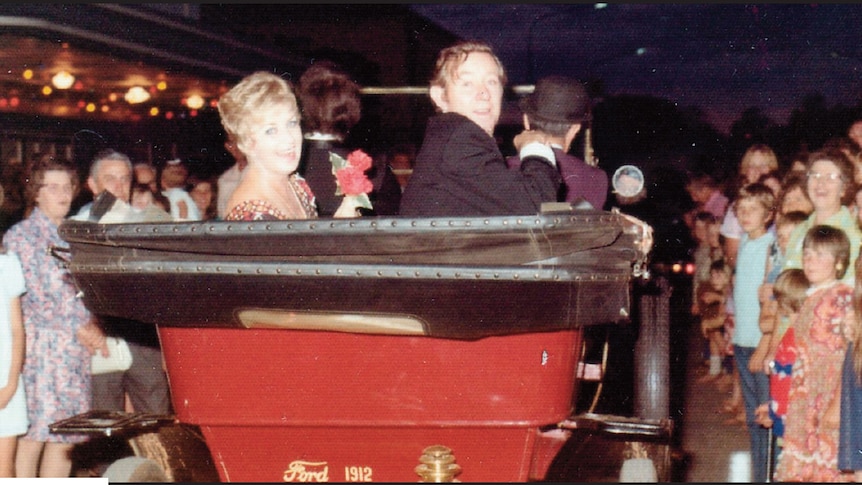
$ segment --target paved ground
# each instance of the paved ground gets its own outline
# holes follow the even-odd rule
[[[723,393],[715,383],[696,382],[707,370],[696,358],[693,363],[687,365],[684,395],[684,406],[681,410],[683,426],[681,434],[681,452],[685,454],[687,465],[684,476],[685,482],[747,482],[750,476],[747,464],[750,458],[747,431],[743,424],[736,422],[729,424],[733,416],[719,412],[723,401],[729,397],[729,391]],[[697,331],[691,331],[688,348],[690,357],[699,357],[703,340]]]
[[[721,389],[715,382],[697,382],[707,371],[703,361],[704,341],[697,328],[686,315],[687,303],[683,300],[671,302],[671,378],[670,414],[674,424],[674,433],[669,448],[672,458],[669,482],[746,482],[749,476],[748,462],[749,458],[747,432],[741,423],[730,423],[732,416],[720,411],[723,401],[730,396],[728,388]],[[622,463],[620,444],[606,438],[591,435],[582,437],[574,437],[563,449],[549,472],[548,481],[619,482]],[[636,336],[622,328],[610,336],[611,345],[606,383],[596,406],[596,412],[632,417],[632,350]],[[587,408],[593,396],[591,385],[583,385],[579,412]]]

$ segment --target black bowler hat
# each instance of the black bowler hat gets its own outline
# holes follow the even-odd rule
[[[538,81],[532,94],[522,99],[520,103],[520,108],[532,118],[548,122],[565,123],[579,123],[587,120],[589,116],[589,97],[583,84],[578,80],[562,76],[555,75],[542,78]]]

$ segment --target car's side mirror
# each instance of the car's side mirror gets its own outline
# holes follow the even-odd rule
[[[641,193],[644,188],[644,177],[643,173],[638,167],[631,165],[623,165],[616,170],[611,180],[612,185],[614,192],[624,197],[634,197]]]

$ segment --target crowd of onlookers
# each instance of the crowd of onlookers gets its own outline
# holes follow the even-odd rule
[[[685,217],[695,240],[692,308],[704,337],[703,368],[699,383],[711,386],[727,399],[717,399],[719,412],[728,413],[727,425],[741,425],[749,435],[753,481],[854,481],[862,478],[862,386],[862,280],[856,280],[862,230],[862,119],[849,126],[847,135],[828,140],[820,149],[781,162],[769,145],[753,144],[741,158],[736,181],[718,181],[708,174],[691,174],[685,187],[696,207]]]
[[[66,218],[103,223],[220,220],[275,220],[398,214],[410,217],[519,215],[535,214],[546,201],[603,209],[608,193],[608,174],[568,153],[573,141],[591,115],[587,91],[580,81],[555,75],[543,78],[522,102],[524,130],[513,139],[518,155],[504,158],[493,135],[501,113],[505,70],[488,44],[462,41],[440,52],[428,92],[438,112],[430,119],[420,150],[400,146],[377,158],[344,143],[359,118],[359,87],[340,68],[325,61],[310,67],[295,86],[266,71],[251,73],[221,97],[217,108],[226,134],[225,147],[236,163],[215,179],[199,179],[181,159],[165,160],[157,166],[134,162],[117,150],[100,151],[92,161],[84,182],[93,199],[69,216],[82,178],[63,157],[48,155],[4,164],[3,184],[15,222],[4,234],[0,263],[4,307],[0,316],[0,420],[0,476],[69,476],[72,465],[69,450],[87,436],[49,433],[49,424],[91,409],[128,410],[164,414],[172,408],[155,328],[89,314],[69,273],[49,248],[66,246],[57,229]],[[696,207],[684,217],[697,243],[691,312],[699,318],[704,340],[704,379],[730,395],[720,406],[750,434],[753,481],[822,481],[862,479],[862,377],[862,283],[855,280],[862,233],[862,123],[850,126],[848,136],[831,140],[818,150],[781,162],[769,145],[754,144],[742,156],[735,181],[714,180],[709,174],[692,174],[685,187]],[[125,347],[132,356],[130,366],[103,372],[92,368],[93,355],[109,356],[109,343]]]

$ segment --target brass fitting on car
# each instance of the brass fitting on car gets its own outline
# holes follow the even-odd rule
[[[455,463],[455,458],[448,447],[441,445],[435,445],[423,449],[423,455],[419,457],[420,464],[415,469],[416,473],[421,477],[421,482],[439,483],[446,482],[460,482],[453,478],[461,472],[461,467]]]

